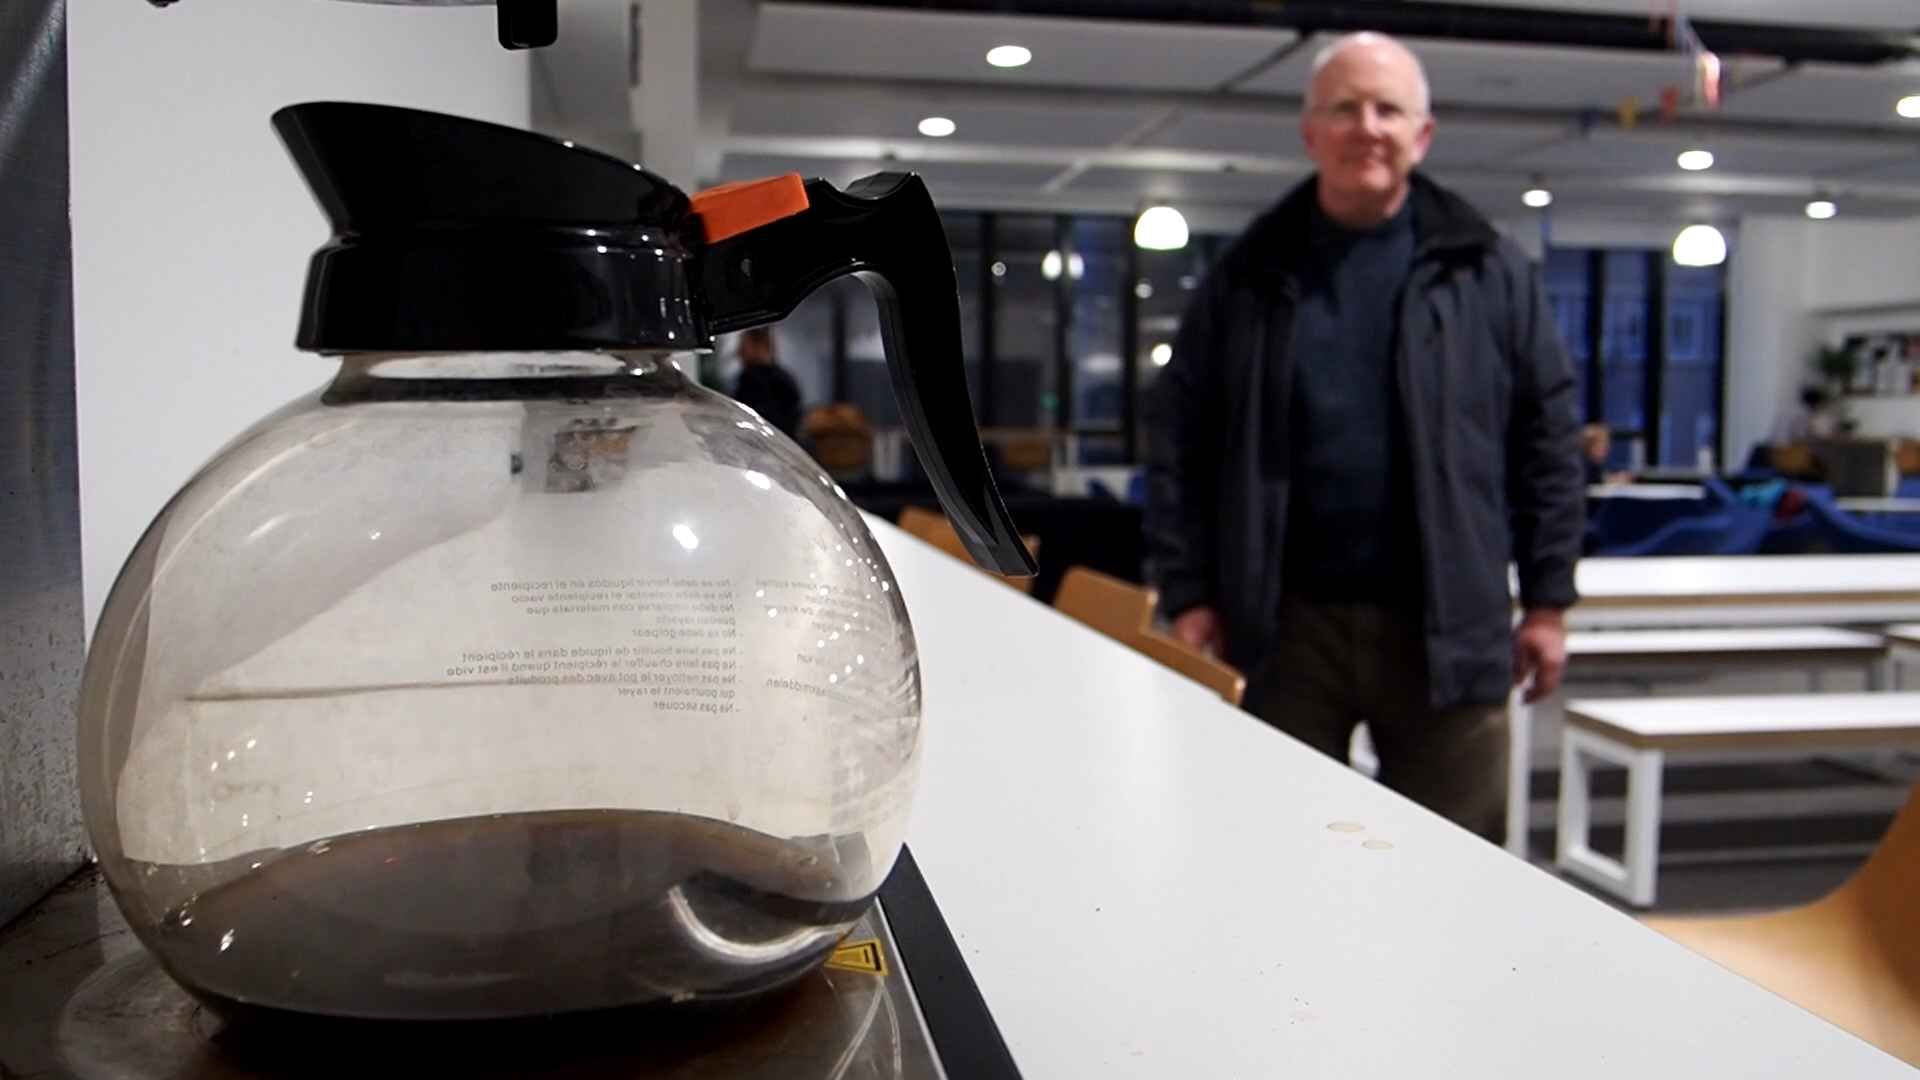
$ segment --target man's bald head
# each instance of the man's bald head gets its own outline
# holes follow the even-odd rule
[[[1387,35],[1371,31],[1363,31],[1342,35],[1318,51],[1312,61],[1306,97],[1306,105],[1310,110],[1321,97],[1322,73],[1340,57],[1352,50],[1362,50],[1366,53],[1363,62],[1403,64],[1411,70],[1417,90],[1417,109],[1421,116],[1429,115],[1431,107],[1431,92],[1424,68],[1416,55],[1399,41]]]
[[[1433,131],[1429,85],[1418,60],[1404,45],[1379,33],[1359,33],[1336,39],[1316,56],[1302,120],[1302,135],[1308,154],[1318,168],[1317,184],[1320,208],[1336,221],[1357,228],[1369,227],[1392,216],[1406,203],[1413,171],[1427,155]]]

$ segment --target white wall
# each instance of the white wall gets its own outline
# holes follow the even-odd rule
[[[1784,412],[1795,403],[1799,388],[1808,379],[1808,364],[1818,331],[1808,305],[1809,286],[1817,275],[1810,232],[1818,226],[1803,217],[1748,216],[1741,221],[1737,244],[1730,256],[1725,356],[1727,397],[1724,416],[1723,461],[1736,469],[1744,464],[1754,444],[1765,441]]]
[[[1808,306],[1818,311],[1920,306],[1920,220],[1857,220],[1835,219],[1810,229],[1813,263],[1819,270],[1809,282]]]
[[[345,99],[422,107],[523,126],[528,122],[528,59],[497,46],[492,7],[401,7],[313,0],[194,0],[160,11],[136,0],[79,0],[69,5],[73,255],[83,563],[88,635],[120,564],[165,499],[216,449],[249,423],[330,376],[331,364],[292,347],[307,257],[328,237],[324,222],[268,125],[272,110],[307,99]]]

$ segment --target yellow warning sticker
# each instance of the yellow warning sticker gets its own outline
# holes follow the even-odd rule
[[[836,948],[825,966],[832,969],[883,976],[887,974],[886,962],[879,941],[873,938],[861,941],[846,943]]]

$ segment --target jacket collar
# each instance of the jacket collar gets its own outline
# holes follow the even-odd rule
[[[1316,196],[1317,174],[1300,183],[1270,209],[1262,214],[1231,247],[1222,262],[1233,274],[1296,277],[1307,252],[1306,235]],[[1490,223],[1463,199],[1428,179],[1423,173],[1412,174],[1410,198],[1414,208],[1416,262],[1446,256],[1470,257],[1496,248],[1499,235]]]

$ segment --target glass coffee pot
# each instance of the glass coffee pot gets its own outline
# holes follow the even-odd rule
[[[340,359],[333,381],[263,420],[222,449],[166,506],[132,553],[106,604],[87,662],[79,728],[84,814],[105,875],[130,925],[174,979],[221,1010],[390,1019],[484,1019],[751,996],[794,980],[824,958],[883,882],[901,846],[921,748],[920,689],[914,637],[889,565],[848,499],[803,451],[753,413],[683,376],[716,334],[777,320],[825,280],[856,273],[876,295],[897,398],[926,472],[974,558],[1000,573],[1033,571],[982,455],[963,376],[955,279],[940,220],[921,180],[878,176],[844,190],[787,176],[689,197],[637,165],[526,132],[426,112],[317,102],[281,110],[274,122],[335,230],[311,262],[298,346]]]

